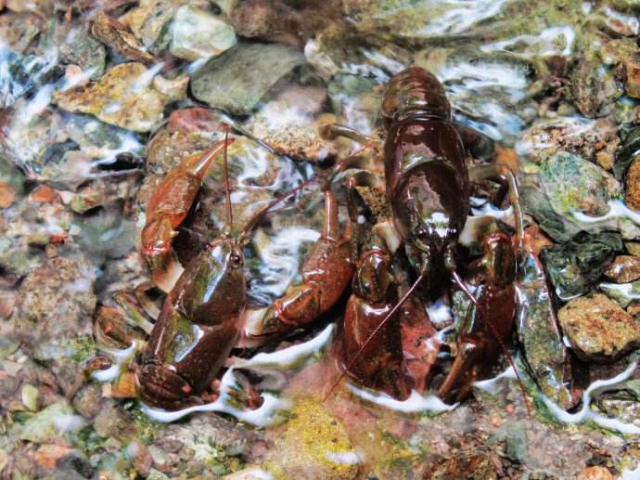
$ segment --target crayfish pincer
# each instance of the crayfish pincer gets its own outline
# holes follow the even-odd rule
[[[137,378],[138,388],[141,398],[150,406],[173,410],[202,402],[200,395],[208,388],[237,343],[244,325],[246,298],[243,246],[251,230],[262,216],[277,203],[290,196],[310,182],[305,182],[286,194],[268,204],[251,219],[237,237],[233,236],[227,152],[228,140],[215,144],[199,159],[188,159],[169,174],[170,183],[164,182],[158,189],[156,204],[162,207],[153,220],[159,219],[167,224],[166,230],[175,228],[189,209],[184,200],[167,197],[168,193],[187,190],[190,194],[189,199],[193,200],[204,174],[201,170],[206,168],[223,147],[224,151],[227,220],[221,237],[214,240],[188,264],[164,301],[162,309],[151,333]],[[166,256],[169,246],[168,241],[174,235],[170,234],[156,241],[158,248],[149,250],[149,255]],[[193,165],[197,165],[198,175],[192,173]]]
[[[447,283],[441,280],[447,273],[480,311],[492,305],[493,292],[505,290],[503,285],[488,288],[492,293],[484,294],[482,307],[457,274],[457,244],[469,212],[472,191],[471,180],[486,178],[507,184],[515,214],[518,237],[522,239],[522,220],[517,198],[515,178],[509,170],[501,171],[493,164],[470,170],[466,163],[467,153],[456,124],[452,120],[451,105],[447,99],[444,87],[435,76],[421,68],[411,67],[393,76],[386,87],[381,110],[385,128],[384,157],[386,196],[392,223],[403,242],[406,255],[418,275],[413,285],[396,303],[385,316],[371,316],[367,322],[368,339],[358,341],[360,349],[349,357],[349,363],[343,366],[343,371],[354,377],[358,376],[361,355],[372,356],[372,347],[381,343],[373,339],[384,331],[385,337],[390,338],[387,322],[398,324],[396,315],[403,303],[419,290],[423,296],[436,296]],[[468,382],[456,383],[454,377],[473,367],[472,363],[485,361],[478,355],[472,355],[457,366],[440,393],[447,397],[455,385],[468,394]],[[512,330],[489,325],[480,333],[464,339],[467,343],[481,338],[483,342],[491,342],[487,336],[501,344]],[[330,126],[323,132],[328,139],[342,134],[363,143],[376,143],[346,127]],[[479,314],[479,318],[488,323],[496,320],[494,315]],[[373,373],[367,372],[361,383],[372,384]],[[514,320],[512,313],[505,321],[510,326]],[[503,254],[489,258],[506,258]]]

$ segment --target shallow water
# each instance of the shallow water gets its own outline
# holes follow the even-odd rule
[[[640,54],[637,45],[640,9],[632,2],[439,0],[239,1],[178,0],[69,2],[44,1],[2,3],[0,38],[0,194],[0,293],[1,333],[9,346],[0,345],[0,376],[16,379],[0,392],[0,407],[11,421],[1,426],[0,473],[16,478],[79,474],[69,458],[79,458],[89,478],[213,477],[253,468],[255,478],[466,478],[475,472],[483,478],[574,478],[589,466],[605,467],[614,477],[628,479],[638,476],[640,423],[629,408],[614,413],[600,409],[605,393],[638,403],[637,340],[621,354],[607,359],[606,367],[576,354],[555,316],[564,303],[556,297],[538,257],[540,247],[579,232],[621,231],[627,255],[640,238],[640,213],[626,200],[624,179],[613,179],[616,147],[637,122],[637,98],[630,72]],[[235,350],[205,403],[171,413],[152,408],[136,399],[134,377],[146,344],[137,319],[127,321],[135,339],[119,348],[97,344],[93,327],[102,305],[124,312],[113,294],[144,285],[153,275],[138,252],[149,200],[163,175],[187,156],[224,137],[223,123],[234,128],[228,153],[235,234],[274,198],[315,177],[323,178],[334,161],[357,155],[331,185],[339,200],[341,229],[348,223],[346,178],[365,180],[368,186],[385,184],[381,153],[350,140],[325,141],[318,132],[324,122],[342,123],[365,135],[384,135],[379,109],[386,82],[409,65],[428,68],[444,85],[456,122],[470,128],[495,149],[487,155],[516,170],[520,184],[537,190],[521,194],[527,225],[542,227],[522,257],[517,280],[520,298],[536,304],[520,305],[519,330],[509,347],[533,410],[529,414],[513,370],[502,357],[482,380],[474,383],[472,397],[447,405],[432,390],[412,391],[404,401],[341,377],[336,355],[348,291],[327,314],[303,329],[267,345]],[[247,301],[253,329],[271,302],[302,282],[301,267],[323,227],[323,207],[318,178],[299,194],[273,207],[250,235],[244,248]],[[204,179],[202,191],[174,242],[178,260],[186,266],[227,223],[222,162],[215,160]],[[441,384],[457,353],[456,330],[462,328],[469,301],[446,288],[441,299],[425,298],[425,311],[438,332],[431,338],[419,337],[418,344],[441,345],[431,384]],[[493,205],[480,188],[461,238],[460,258],[472,262],[480,256],[482,234],[497,229],[513,234],[514,210],[506,201]],[[599,170],[592,184],[576,185],[577,199],[542,181],[549,158],[559,151],[572,153]],[[626,311],[638,321],[634,283],[594,282],[589,291],[620,291],[633,304]],[[360,190],[358,223],[370,225],[382,219],[375,202]],[[102,39],[94,27],[102,11],[120,22]],[[194,38],[180,41],[177,23],[188,13]],[[547,344],[528,343],[523,337],[545,328]],[[98,354],[109,363],[88,375],[86,369]],[[31,431],[63,433],[62,445]],[[35,409],[24,392],[26,384],[38,391]],[[35,193],[44,185],[54,190],[44,201]],[[155,291],[151,310],[160,306],[165,293]],[[168,291],[175,278],[168,276],[156,284]],[[59,411],[48,424],[46,411],[54,405]]]

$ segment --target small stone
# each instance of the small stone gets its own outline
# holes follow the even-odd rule
[[[626,183],[625,202],[628,207],[636,211],[640,211],[640,157],[637,157],[632,163],[629,168],[626,175]]]
[[[621,186],[612,175],[599,167],[575,155],[565,152],[559,152],[543,160],[541,167],[541,180],[550,202],[553,208],[558,214],[570,216],[577,212],[592,216],[602,216],[609,212],[610,208],[608,204],[609,200],[618,197],[622,192]]]
[[[635,319],[640,321],[640,301],[632,301],[628,306],[626,310],[629,314],[634,316]]]
[[[631,282],[640,278],[640,257],[629,255],[621,255],[616,257],[612,263],[605,269],[604,274],[609,279],[618,283],[624,283]]]
[[[35,415],[25,422],[19,436],[20,439],[37,443],[47,443],[59,437],[62,432],[76,430],[82,427],[84,423],[81,417],[74,415],[73,410],[66,401],[61,401],[48,407]]]
[[[15,308],[19,296],[18,292],[12,290],[10,291],[4,291],[0,290],[0,318],[6,319],[10,318]]]
[[[625,246],[629,254],[636,256],[640,256],[640,242],[625,242]]]
[[[14,189],[8,183],[4,182],[0,182],[0,208],[9,208],[13,203],[16,197],[16,193]]]
[[[121,374],[113,385],[111,393],[113,398],[136,398],[137,394],[135,373],[127,371]]]
[[[50,187],[46,185],[41,185],[34,190],[29,196],[29,200],[33,202],[42,203],[52,203],[60,198],[56,191]]]
[[[34,455],[34,459],[37,464],[45,468],[52,470],[56,469],[56,464],[58,460],[73,452],[74,451],[70,448],[53,444],[47,444],[41,446]]]
[[[27,12],[23,13],[3,13],[0,17],[0,38],[15,52],[21,54],[29,47],[35,37],[39,34],[43,24],[43,19],[32,13]]]
[[[216,56],[234,46],[237,42],[234,28],[220,16],[199,8],[186,5],[178,9],[174,18],[172,26],[172,38],[170,50],[174,56],[191,61]]]
[[[91,30],[93,35],[105,44],[114,49],[120,55],[128,60],[146,63],[153,63],[154,57],[142,49],[142,46],[127,26],[103,12],[101,10],[96,16]]]
[[[625,89],[628,95],[633,98],[640,98],[640,59],[636,56],[624,57],[622,64],[623,65]]]
[[[295,48],[276,44],[241,43],[218,57],[212,58],[192,76],[191,90],[195,98],[215,108],[219,108],[237,114],[247,114],[251,112],[263,97],[279,80],[290,74],[292,70],[306,63],[304,55]],[[246,67],[251,64],[251,68]]]
[[[38,389],[32,385],[27,384],[22,387],[21,396],[22,402],[29,410],[34,411],[38,411]]]
[[[558,315],[559,322],[573,349],[577,356],[587,361],[611,361],[615,360],[630,350],[640,345],[640,323],[604,294],[597,293],[590,296],[582,297],[572,300],[559,310]]]
[[[609,297],[617,302],[622,308],[626,308],[632,301],[640,300],[640,280],[629,283],[601,283],[599,286],[602,291]]]
[[[137,132],[148,132],[162,119],[165,106],[170,100],[152,87],[152,73],[141,63],[132,62],[117,65],[111,69],[98,81],[87,86],[80,86],[65,90],[59,90],[54,93],[53,100],[61,108],[68,111],[86,113],[94,115],[106,123]]]
[[[585,469],[578,475],[577,480],[614,480],[613,476],[607,468],[598,466],[594,466]]]
[[[276,442],[276,447],[268,454],[267,463],[272,463],[282,470],[285,478],[319,478],[335,480],[351,479],[356,477],[359,463],[345,429],[339,421],[325,410],[320,404],[310,400],[302,400],[297,402],[292,411],[293,415],[281,437]],[[347,461],[343,458],[347,452],[356,458]]]

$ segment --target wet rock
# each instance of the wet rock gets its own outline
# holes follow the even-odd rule
[[[4,13],[0,18],[0,39],[5,43],[15,52],[20,54],[24,53],[32,42],[40,32],[43,23],[43,19],[31,13]]]
[[[602,294],[597,293],[592,295],[572,300],[559,310],[558,317],[561,326],[573,350],[578,356],[586,361],[613,361],[629,351],[640,346],[640,323],[614,302]]]
[[[333,151],[331,144],[322,138],[316,126],[315,118],[322,110],[327,97],[325,86],[312,84],[307,86],[294,85],[279,94],[273,99],[265,103],[253,117],[243,125],[251,134],[260,139],[279,153],[297,159],[304,159],[316,162],[323,160]]]
[[[329,97],[332,103],[333,110],[339,118],[338,122],[351,126],[364,134],[370,134],[374,129],[381,103],[381,92],[374,80],[362,75],[356,75],[338,74],[332,78],[327,88]]]
[[[38,410],[38,389],[32,385],[27,384],[22,386],[21,395],[22,402],[26,408],[34,412]]]
[[[343,456],[353,452],[353,448],[344,428],[339,422],[316,402],[309,400],[302,400],[297,402],[292,411],[293,415],[281,437],[275,440],[274,449],[267,456],[265,465],[268,469],[282,472],[284,476],[289,477],[298,476],[308,478],[341,479],[354,479],[358,473],[358,463],[341,460]]]
[[[622,188],[613,176],[596,166],[575,155],[565,152],[560,152],[543,160],[541,164],[541,180],[553,209],[561,215],[569,215],[578,212],[591,216],[601,216],[606,214],[610,209],[608,201],[621,195]]]
[[[36,51],[39,55],[46,55],[55,50],[59,54],[58,60],[61,64],[79,66],[83,74],[89,75],[93,79],[99,79],[104,72],[106,57],[106,50],[103,44],[91,35],[86,24],[75,26],[60,21],[56,18],[52,18],[47,23],[39,39]],[[72,81],[77,81],[81,77],[77,77]]]
[[[604,273],[607,278],[617,283],[625,283],[640,279],[640,257],[632,255],[622,255],[615,258],[613,262],[605,269]]]
[[[0,182],[0,208],[8,208],[12,205],[14,201],[16,196],[16,192],[9,184],[4,182]]]
[[[192,61],[216,56],[236,45],[237,41],[234,29],[221,15],[215,15],[209,11],[199,8],[186,5],[179,8],[175,15],[172,26],[172,38],[170,48],[171,53],[177,57]]]
[[[192,76],[191,90],[194,96],[199,100],[212,106],[238,114],[249,114],[269,90],[280,80],[289,74],[294,69],[305,63],[304,56],[295,48],[274,44],[256,44],[240,43],[235,47],[216,58],[212,58]]]
[[[288,6],[278,1],[254,0],[245,0],[236,5],[231,13],[231,20],[238,34],[244,37],[261,39],[277,43],[282,43],[300,47],[304,42],[301,36],[301,19],[298,13]]]
[[[125,59],[148,64],[154,62],[154,57],[145,51],[140,43],[130,30],[122,23],[106,14],[106,13],[100,10],[94,19],[91,32],[95,37],[114,50]]]
[[[142,0],[137,7],[133,8],[120,18],[123,23],[127,24],[132,31],[152,53],[158,54],[167,48],[171,40],[171,30],[168,26],[170,21],[173,19],[176,9],[179,5],[171,0]]]
[[[618,94],[615,81],[612,74],[607,71],[601,64],[599,60],[595,61],[582,56],[578,61],[578,65],[574,70],[571,76],[571,90],[574,101],[580,112],[585,116],[589,118],[608,115],[613,107],[613,101]]]
[[[115,401],[105,401],[98,415],[94,418],[93,425],[96,432],[101,436],[105,438],[113,437],[116,438],[121,438],[125,435],[132,433],[133,427],[131,420],[123,413],[121,409]]]
[[[59,438],[65,432],[77,430],[84,425],[82,418],[76,415],[70,405],[66,401],[62,401],[48,407],[27,420],[23,426],[19,436],[20,439],[36,443],[48,443],[55,439]]]
[[[552,301],[552,294],[548,288],[545,273],[539,259],[539,248],[538,241],[541,236],[538,228],[530,227],[526,232],[524,249],[516,286],[519,296],[518,309],[516,315],[518,339],[523,347],[526,360],[530,367],[536,381],[546,396],[564,408],[568,408],[575,403],[567,384],[571,380],[570,364],[567,350],[562,340],[562,334],[559,329]]]
[[[565,300],[587,293],[597,281],[614,258],[616,253],[623,251],[623,244],[621,236],[617,233],[605,233],[590,235],[582,232],[571,241],[561,244],[548,246],[542,249],[541,258],[549,275],[551,281],[559,298]]]
[[[18,99],[34,91],[41,83],[54,66],[54,62],[50,59],[39,57],[30,56],[20,57],[13,52],[5,48],[0,48],[0,62],[7,66],[0,73],[0,108],[6,108],[14,105]]]
[[[17,310],[12,319],[15,336],[35,359],[46,363],[56,375],[59,386],[67,394],[73,393],[83,381],[83,362],[94,353],[91,316],[95,308],[96,298],[92,288],[96,273],[87,263],[56,257],[45,262],[26,277],[20,287],[20,297]],[[57,305],[54,310],[50,305]]]
[[[578,474],[577,480],[614,480],[613,476],[607,468],[598,466],[594,466],[585,469]]]
[[[598,156],[613,155],[619,141],[616,125],[606,119],[593,120],[575,116],[573,117],[561,117],[536,121],[532,126],[523,132],[516,146],[517,153],[531,161],[538,164],[547,158],[560,151],[570,152],[586,160],[593,161],[597,160]]]
[[[640,98],[640,57],[636,55],[624,58],[622,63],[624,74],[624,78],[625,88],[627,95],[633,98]]]
[[[623,308],[628,307],[631,303],[640,299],[640,279],[631,283],[625,283],[621,284],[617,283],[601,283],[599,286],[602,291],[619,304]]]
[[[636,157],[626,173],[626,180],[625,203],[628,207],[636,211],[640,211],[640,157]]]
[[[86,418],[93,418],[102,410],[102,404],[104,400],[102,396],[102,389],[101,385],[91,384],[83,387],[77,392],[73,399],[73,408],[81,415]]]
[[[133,62],[118,65],[109,70],[99,81],[86,86],[81,86],[62,91],[56,91],[53,100],[59,107],[70,112],[88,113],[94,115],[106,123],[137,132],[148,132],[163,118],[163,111],[168,99],[151,86],[154,73],[140,63]]]
[[[623,179],[630,164],[640,155],[640,128],[634,128],[626,130],[622,130],[621,135],[623,140],[620,146],[615,152],[614,175],[619,180]]]

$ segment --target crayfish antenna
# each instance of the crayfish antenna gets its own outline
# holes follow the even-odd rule
[[[329,398],[335,389],[345,376],[347,372],[351,369],[375,337],[384,327],[390,318],[394,315],[407,299],[411,296],[425,276],[423,272],[416,280],[412,286],[384,318],[366,340],[338,378],[331,387],[329,391],[323,399],[323,402]]]
[[[230,233],[233,231],[233,217],[231,201],[231,193],[229,173],[228,156],[228,144],[229,128],[230,127],[226,126],[225,136],[224,153],[224,170],[225,180],[226,202],[227,223],[227,227]]]
[[[249,233],[264,216],[267,213],[275,206],[286,199],[294,195],[315,181],[316,177],[315,176],[303,182],[294,188],[277,198],[273,200],[254,215],[246,224],[239,236],[240,240],[246,238]]]
[[[514,372],[522,394],[523,399],[527,412],[527,416],[531,416],[532,412],[530,404],[526,395],[526,391],[523,383],[512,356],[510,354],[504,342],[491,323],[492,322],[484,322],[489,328],[492,335],[498,342]]]
[[[479,305],[478,301],[464,283],[457,272],[453,271],[451,274],[454,281],[462,291],[470,300],[477,308]]]

